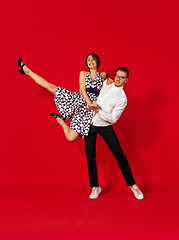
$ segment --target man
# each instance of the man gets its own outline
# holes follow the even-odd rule
[[[89,135],[85,137],[85,144],[89,175],[90,187],[92,188],[92,192],[89,197],[91,199],[97,199],[101,191],[98,181],[98,176],[96,164],[96,143],[97,133],[101,136],[106,143],[116,159],[119,166],[122,172],[124,178],[127,184],[133,192],[135,197],[138,199],[143,199],[144,197],[143,193],[139,189],[135,183],[130,167],[126,158],[120,146],[119,142],[115,133],[113,129],[112,124],[116,123],[123,111],[127,104],[127,99],[125,93],[123,89],[124,84],[128,81],[129,71],[123,67],[119,67],[116,72],[114,82],[110,85],[106,84],[106,80],[104,83],[97,100],[98,108],[93,107],[89,107],[85,110],[94,110],[95,114],[92,120],[92,124],[90,128]]]

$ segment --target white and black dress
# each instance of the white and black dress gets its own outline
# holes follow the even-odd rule
[[[57,87],[54,99],[55,104],[58,110],[62,116],[70,120],[70,128],[77,132],[83,136],[87,136],[89,131],[92,119],[93,113],[95,112],[91,111],[86,111],[85,108],[87,104],[82,95],[78,92],[72,92],[66,89],[61,87]],[[92,103],[96,101],[103,84],[103,80],[99,72],[97,72],[97,75],[94,81],[91,81],[91,76],[89,71],[85,79],[86,83],[86,92]]]

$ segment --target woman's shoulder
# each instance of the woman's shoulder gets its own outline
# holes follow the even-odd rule
[[[84,71],[80,71],[80,75],[84,76],[88,74],[88,72]]]
[[[80,71],[79,78],[80,81],[85,81],[85,80],[87,76],[88,72],[84,71]]]

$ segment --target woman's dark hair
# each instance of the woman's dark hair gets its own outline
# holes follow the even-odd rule
[[[129,70],[127,68],[123,67],[118,67],[120,68],[117,68],[116,72],[119,70],[125,72],[127,76],[128,79],[129,75]]]
[[[99,56],[94,53],[89,53],[86,57],[85,62],[85,66],[89,69],[87,64],[87,60],[88,56],[92,55],[91,56],[93,57],[97,64],[97,70],[100,65],[100,60]]]

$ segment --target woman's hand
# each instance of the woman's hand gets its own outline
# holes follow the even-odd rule
[[[98,109],[99,105],[95,102],[89,105],[86,105],[88,106],[84,109],[87,111],[93,110],[94,111],[97,113],[99,112],[99,107]]]
[[[99,112],[99,105],[98,105],[95,103],[94,103],[89,106],[88,104],[87,107],[84,109],[87,111],[93,110],[94,111],[97,113]]]
[[[98,104],[95,102],[92,103],[87,105],[89,106],[87,107],[96,108],[98,107]]]

